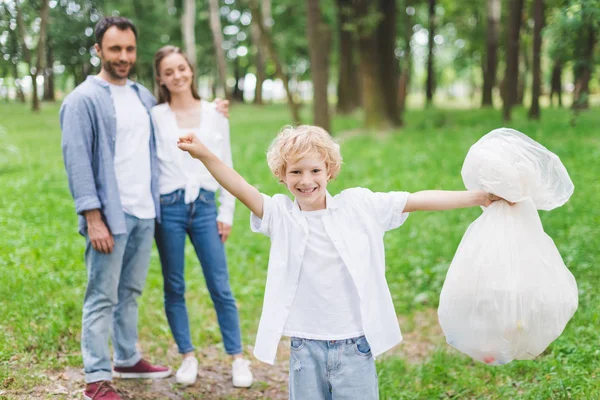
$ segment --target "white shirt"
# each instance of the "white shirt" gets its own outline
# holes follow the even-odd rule
[[[306,219],[309,232],[305,252],[301,266],[297,289],[292,306],[283,331],[283,336],[298,337],[319,340],[338,340],[356,337],[363,335],[362,319],[360,313],[360,298],[347,268],[335,247],[322,219],[331,211],[326,209],[322,210],[301,212]]]
[[[114,165],[120,197],[124,212],[141,219],[150,219],[156,217],[154,202],[151,190],[151,174],[150,143],[151,127],[148,112],[135,91],[129,84],[121,85],[109,84],[116,114],[117,131],[115,145]]]
[[[192,132],[220,159],[226,164],[233,168],[230,143],[229,126],[228,119],[218,112],[213,104],[202,100],[201,103],[200,126],[194,129],[180,129],[177,123],[176,116],[167,103],[160,104],[152,108],[151,113],[154,122],[159,171],[159,190],[161,194],[167,194],[179,189],[185,189],[184,200],[186,204],[192,203],[198,196],[201,188],[214,192],[220,190],[218,215],[217,220],[229,225],[233,225],[235,198],[220,186],[202,163],[177,147],[178,138],[182,135]]]
[[[346,266],[360,298],[360,311],[364,332],[375,357],[399,343],[402,338],[391,296],[385,277],[385,253],[383,239],[385,231],[400,227],[409,215],[403,212],[409,193],[405,192],[375,193],[363,188],[347,189],[334,197],[327,193],[326,206],[330,213],[323,216],[323,221],[326,231]],[[309,236],[308,224],[297,204],[284,195],[280,194],[272,197],[264,195],[263,219],[251,214],[251,229],[270,237],[271,245],[262,314],[259,324],[254,354],[261,361],[273,364],[280,339],[298,287],[301,267]]]

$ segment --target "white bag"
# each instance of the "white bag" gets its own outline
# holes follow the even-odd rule
[[[550,210],[564,204],[573,192],[573,185],[566,170],[557,156],[525,135],[515,130],[503,128],[493,131],[483,137],[469,150],[462,169],[463,182],[469,190],[481,189],[517,203],[512,206],[503,201],[493,202],[468,228],[451,263],[440,297],[438,316],[448,344],[476,360],[492,365],[505,364],[513,360],[532,359],[542,353],[561,333],[578,306],[578,294],[575,279],[565,265],[552,239],[544,232],[537,209]]]

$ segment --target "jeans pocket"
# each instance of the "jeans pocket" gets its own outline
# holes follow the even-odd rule
[[[199,195],[198,197],[198,201],[199,201],[206,205],[214,205],[215,203],[215,192],[213,192],[202,190]]]
[[[355,345],[354,343],[355,352],[360,356],[366,357],[371,355],[371,349],[369,344],[366,338],[364,336],[357,339]]]
[[[176,191],[171,193],[160,195],[160,204],[164,206],[172,205],[176,203],[179,197],[179,193],[180,192]]]
[[[290,341],[290,344],[291,350],[297,351],[303,348],[305,343],[305,339],[294,337],[292,337]]]

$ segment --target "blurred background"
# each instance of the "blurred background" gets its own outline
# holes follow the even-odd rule
[[[149,87],[153,86],[152,54],[165,44],[178,45],[188,53],[197,70],[199,91],[204,98],[225,97],[233,101],[260,104],[287,102],[294,122],[300,121],[298,110],[302,105],[312,103],[315,123],[329,129],[332,113],[344,114],[362,110],[364,125],[377,129],[402,126],[405,107],[497,107],[505,120],[510,120],[512,106],[527,106],[531,118],[540,118],[540,105],[584,109],[594,104],[598,87],[596,50],[600,28],[600,1],[596,0],[355,0],[121,0],[1,0],[0,5],[0,98],[4,101],[30,102],[34,111],[40,107],[39,102],[59,100],[88,75],[99,72],[100,61],[94,50],[94,25],[103,16],[118,15],[130,18],[137,26],[139,32],[137,68],[131,78]]]

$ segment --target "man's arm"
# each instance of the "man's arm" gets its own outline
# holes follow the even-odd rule
[[[494,195],[481,190],[463,191],[453,191],[430,190],[426,191],[422,191],[410,194],[403,212],[425,211],[444,210],[460,208],[464,208],[476,206],[488,206],[494,201],[500,200],[500,198]]]
[[[92,145],[93,139],[92,122],[85,112],[81,112],[79,108],[85,107],[84,104],[63,104],[60,111],[60,121],[62,132],[62,147],[64,162],[68,178],[69,188],[74,199],[76,212],[85,216],[88,227],[88,235],[93,246],[96,250],[106,253],[111,253],[114,244],[114,240],[108,228],[104,222],[100,211],[101,205],[97,192],[92,166]]]
[[[189,152],[191,156],[198,159],[205,165],[207,169],[222,187],[238,199],[253,213],[262,220],[263,214],[263,198],[259,191],[251,185],[238,173],[232,168],[227,165],[216,156],[193,134],[189,134],[180,138],[178,143],[178,147],[183,150]]]

